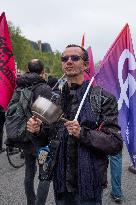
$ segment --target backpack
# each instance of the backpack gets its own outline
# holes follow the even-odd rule
[[[22,88],[17,88],[14,93],[12,98],[8,106],[8,110],[6,114],[6,118],[5,125],[6,129],[7,139],[9,142],[22,143],[30,141],[27,135],[27,132],[26,127],[27,121],[32,115],[31,111],[32,99],[33,90],[38,86],[40,85],[38,83],[38,85]]]

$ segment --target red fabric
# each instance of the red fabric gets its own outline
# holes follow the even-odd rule
[[[13,56],[11,42],[8,30],[8,27],[5,15],[5,13],[2,13],[1,17],[0,15],[0,105],[5,109],[6,109],[11,98],[12,97],[15,86],[16,72],[14,58]]]

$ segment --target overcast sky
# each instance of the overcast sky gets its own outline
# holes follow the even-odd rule
[[[32,0],[0,0],[0,13],[5,11],[7,20],[12,22],[14,26],[19,26],[21,30],[23,35],[28,39],[35,41],[42,40],[42,42],[48,42],[51,46],[53,51],[58,50],[62,52],[64,48],[67,44],[75,43],[76,44],[81,45],[81,41],[83,33],[85,32],[85,48],[91,46],[93,51],[94,61],[96,62],[104,57],[105,54],[115,39],[126,23],[129,24],[133,42],[134,48],[136,54],[136,0],[40,0],[36,1]]]

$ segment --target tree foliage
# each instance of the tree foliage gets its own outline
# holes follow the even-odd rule
[[[43,61],[45,67],[48,74],[53,75],[59,77],[62,75],[61,67],[60,54],[58,51],[55,53],[52,52],[48,53],[43,52],[39,50],[34,49],[28,40],[23,36],[19,27],[15,27],[11,22],[8,23],[9,29],[9,31],[12,43],[13,52],[15,60],[17,64],[17,69],[25,71],[27,70],[27,64],[30,60],[35,58]]]

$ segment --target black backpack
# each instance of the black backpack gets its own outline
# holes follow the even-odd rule
[[[17,88],[14,93],[12,98],[8,106],[8,110],[6,114],[6,118],[5,125],[6,129],[7,139],[9,142],[22,143],[30,141],[27,135],[26,126],[27,121],[32,115],[31,111],[32,99],[32,94],[34,90],[40,84],[32,86],[23,88]]]

